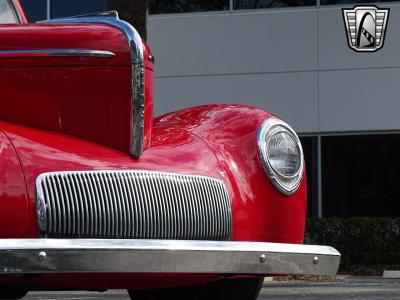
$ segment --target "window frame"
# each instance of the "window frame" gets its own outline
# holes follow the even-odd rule
[[[353,7],[358,5],[363,6],[370,6],[379,5],[379,6],[383,4],[384,5],[389,4],[394,2],[398,2],[400,0],[389,0],[382,2],[378,0],[372,0],[365,2],[358,2],[355,0],[351,1],[353,2],[345,3],[331,3],[333,4],[320,3],[324,1],[322,0],[317,0],[318,4],[318,6],[325,8],[326,7]]]
[[[237,1],[241,1],[239,0],[231,0],[232,7],[230,7],[230,11],[245,11],[264,10],[280,9],[284,9],[291,8],[289,9],[298,8],[308,8],[312,7],[317,8],[320,6],[320,0],[312,0],[315,2],[314,4],[306,5],[285,6],[269,7],[249,8],[236,8],[235,6]],[[270,1],[273,2],[274,0]]]
[[[16,8],[14,1],[15,0],[6,0],[6,2],[7,2],[11,12],[12,12],[15,18],[15,23],[8,23],[11,24],[21,24],[22,22],[22,18],[19,12]],[[5,24],[7,23],[3,23],[1,24]]]
[[[233,8],[233,0],[225,0],[227,3],[228,4],[227,9],[220,10],[216,10],[192,11],[178,12],[158,13],[150,13],[150,6],[148,7],[148,11],[147,15],[150,16],[155,16],[170,15],[174,15],[193,14],[214,13],[220,13],[231,12]]]

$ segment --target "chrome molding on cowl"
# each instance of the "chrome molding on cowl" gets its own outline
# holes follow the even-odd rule
[[[51,56],[62,57],[89,57],[106,58],[110,58],[115,56],[114,52],[100,50],[80,49],[26,49],[22,50],[0,50],[0,58],[27,57],[47,57]]]
[[[118,13],[114,11],[86,15],[56,19],[47,20],[38,22],[40,24],[62,24],[81,23],[102,24],[112,26],[122,31],[128,40],[130,52],[130,58],[132,69],[131,87],[132,93],[132,104],[130,136],[129,150],[130,154],[136,157],[140,157],[143,153],[144,141],[144,125],[145,93],[145,76],[144,53],[144,46],[140,35],[132,25],[118,18]]]

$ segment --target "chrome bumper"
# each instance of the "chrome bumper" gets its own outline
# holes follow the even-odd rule
[[[291,274],[332,275],[336,274],[340,261],[340,253],[331,247],[287,244],[242,242],[181,241],[169,240],[103,240],[83,239],[2,239],[0,243],[0,274],[59,273],[206,273],[229,274]]]

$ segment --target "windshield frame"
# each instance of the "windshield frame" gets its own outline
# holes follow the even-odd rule
[[[10,23],[2,23],[0,22],[1,25],[10,24],[18,24],[22,23],[22,19],[20,14],[18,10],[16,8],[14,4],[14,1],[10,0],[6,0],[4,1],[8,4],[10,12],[13,16],[14,18],[14,22]]]

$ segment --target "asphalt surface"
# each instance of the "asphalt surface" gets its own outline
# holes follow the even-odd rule
[[[306,282],[266,282],[258,300],[265,300],[278,299],[282,300],[291,299],[324,299],[328,300],[345,299],[357,300],[358,299],[400,299],[400,279],[383,279],[379,277],[351,277],[339,282],[328,283]],[[124,300],[129,300],[127,293],[122,290],[116,290],[103,293],[79,292],[32,292],[24,299],[29,300],[85,300],[94,299],[105,300],[109,299]]]

